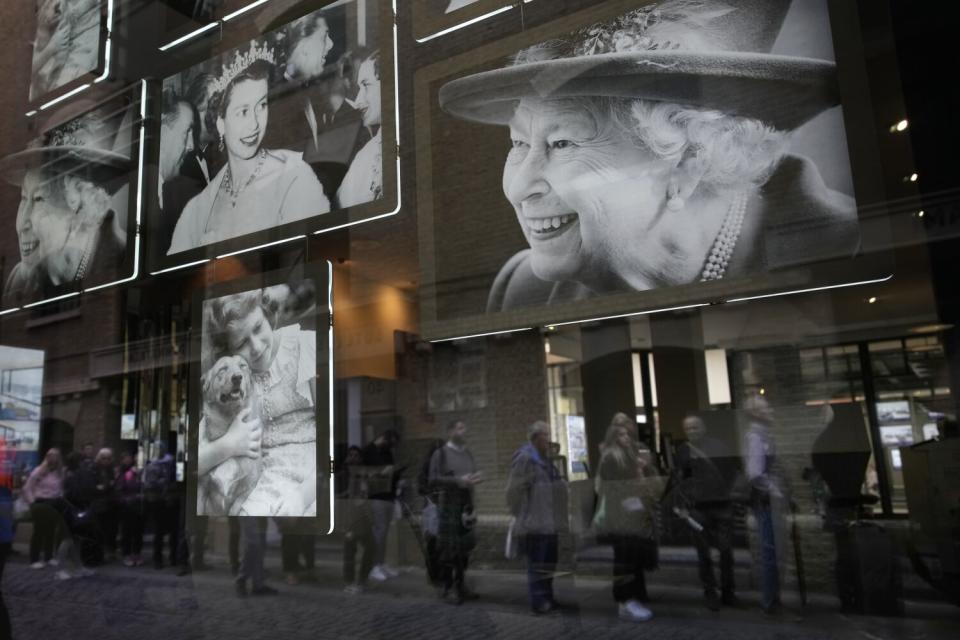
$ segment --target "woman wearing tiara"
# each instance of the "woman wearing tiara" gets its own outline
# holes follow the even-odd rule
[[[188,203],[177,222],[168,255],[227,240],[328,212],[331,208],[319,181],[299,153],[281,149],[270,150],[262,148],[268,122],[268,92],[275,61],[273,52],[266,46],[253,43],[245,54],[237,53],[232,64],[224,65],[221,76],[215,81],[211,107],[217,114],[216,124],[221,150],[226,150],[227,162],[205,189]]]

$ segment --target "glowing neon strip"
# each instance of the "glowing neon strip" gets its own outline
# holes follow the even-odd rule
[[[258,6],[264,4],[270,0],[255,0],[255,1],[223,17],[222,20],[224,22],[231,20],[247,12]]]
[[[94,80],[94,84],[104,81],[109,77],[110,71],[111,56],[113,23],[114,15],[114,0],[108,0],[107,25],[107,39],[105,47],[105,58],[104,71],[99,77]]]
[[[8,309],[0,311],[0,316],[6,315],[9,314],[16,312],[20,310],[20,307],[16,307],[14,308]]]
[[[416,39],[417,43],[424,43],[467,27],[510,10],[514,8],[514,5],[507,5],[457,25],[450,27],[428,36]]]
[[[217,256],[217,259],[220,259],[245,253],[282,244],[283,244],[306,238],[305,234],[295,236],[251,247],[235,251]]]
[[[88,83],[77,87],[63,95],[48,102],[42,105],[38,109],[38,111],[42,111],[74,96],[89,88],[93,84]]]
[[[483,333],[454,337],[431,340],[430,343],[439,343],[483,337],[516,333],[533,330],[534,329],[529,327]]]
[[[77,292],[73,292],[48,299],[35,302],[28,304],[23,305],[23,309],[25,309],[62,300],[80,295],[80,291],[75,291]]]
[[[210,259],[203,259],[196,261],[192,262],[151,272],[149,274],[153,276],[170,272],[188,268],[194,266],[206,263],[210,261]]]
[[[137,188],[135,206],[135,224],[133,270],[132,274],[128,277],[104,284],[98,285],[84,289],[84,293],[94,291],[136,280],[139,274],[141,242],[140,229],[142,217],[145,162],[145,147],[147,112],[148,88],[146,80],[141,80],[140,114],[141,120],[138,155]]]
[[[328,454],[330,461],[330,470],[328,482],[329,498],[329,527],[326,535],[333,534],[335,527],[335,492],[333,466],[333,453],[335,449],[334,423],[334,338],[333,315],[333,264],[327,260],[328,293],[327,305],[330,322],[328,330]]]
[[[838,284],[776,293],[730,299],[724,302],[731,303],[785,296],[835,289],[859,286],[886,282],[893,278],[893,273],[885,277],[876,279],[845,283]]]
[[[183,43],[201,35],[219,26],[219,22],[212,22],[198,29],[172,41],[158,48],[162,53]]]
[[[693,304],[673,307],[661,308],[643,311],[600,317],[557,323],[548,323],[546,326],[554,327],[602,321],[606,320],[645,315],[674,311],[684,310],[709,306],[709,302]]]

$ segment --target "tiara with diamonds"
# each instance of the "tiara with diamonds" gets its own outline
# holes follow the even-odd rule
[[[215,94],[223,93],[233,80],[247,69],[250,65],[259,60],[263,60],[272,64],[276,64],[275,52],[265,43],[259,46],[256,42],[251,42],[249,49],[246,53],[236,52],[232,63],[223,65],[220,76],[212,82],[212,87]]]

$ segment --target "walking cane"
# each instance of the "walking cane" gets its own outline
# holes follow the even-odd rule
[[[803,561],[800,535],[797,520],[797,515],[796,506],[792,500],[789,502],[791,514],[791,534],[794,551],[797,577],[798,587],[801,603],[801,607],[805,607],[807,603],[807,597],[805,577],[805,571]]]

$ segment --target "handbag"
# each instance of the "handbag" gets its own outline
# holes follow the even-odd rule
[[[421,526],[424,534],[435,538],[439,532],[439,516],[437,504],[427,497],[421,516]]]
[[[13,502],[13,515],[15,521],[25,520],[29,516],[30,506],[24,498],[20,496]]]

